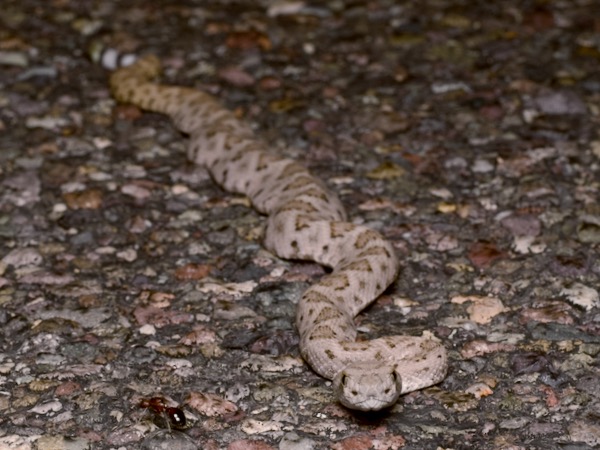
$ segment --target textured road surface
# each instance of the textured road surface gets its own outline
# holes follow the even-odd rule
[[[360,449],[589,449],[600,445],[600,203],[600,4],[592,0],[495,2],[432,0],[418,2],[370,1],[143,1],[3,0],[0,18],[0,449]],[[334,402],[328,383],[310,371],[298,355],[293,306],[304,289],[325,272],[315,264],[281,261],[260,248],[262,217],[250,209],[246,199],[220,191],[204,171],[185,161],[185,140],[164,117],[113,102],[107,88],[107,72],[89,59],[101,44],[125,51],[157,53],[166,65],[165,81],[208,90],[251,123],[273,147],[299,160],[339,192],[354,221],[376,228],[394,243],[404,266],[397,282],[359,319],[364,338],[429,330],[445,342],[452,362],[448,378],[438,386],[404,396],[392,410],[376,415],[355,415]],[[168,431],[169,415],[138,405],[154,396],[164,397],[165,409],[179,407],[187,417],[187,428]]]

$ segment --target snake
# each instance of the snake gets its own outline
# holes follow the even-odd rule
[[[160,60],[154,55],[146,55],[112,72],[110,76],[111,91],[116,101],[132,104],[143,110],[165,114],[182,133],[188,136],[187,157],[193,163],[206,168],[214,181],[227,191],[246,195],[257,212],[267,215],[262,245],[282,259],[310,260],[329,268],[329,272],[305,290],[297,304],[296,325],[299,335],[300,354],[316,373],[332,381],[334,397],[346,408],[361,411],[376,411],[393,406],[401,395],[437,384],[445,378],[448,366],[447,352],[440,340],[427,330],[421,336],[391,335],[369,340],[359,340],[355,317],[379,297],[398,276],[401,265],[393,245],[374,229],[348,221],[346,212],[338,196],[301,164],[274,151],[251,129],[250,125],[230,111],[213,95],[191,87],[163,84],[157,81],[162,71]]]

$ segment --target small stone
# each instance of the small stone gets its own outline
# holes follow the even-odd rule
[[[596,244],[600,243],[600,216],[595,216],[587,215],[582,217],[581,216],[577,229],[577,236],[578,240],[584,243],[589,244]]]
[[[244,439],[231,442],[227,448],[227,450],[275,450],[275,448],[263,441],[257,440]],[[247,433],[249,431],[243,430]]]
[[[151,324],[146,324],[139,328],[139,330],[140,334],[145,335],[155,335],[156,333],[156,328]]]
[[[597,290],[577,282],[569,287],[566,287],[562,289],[561,293],[570,303],[583,308],[588,311],[600,305],[600,297]]]
[[[8,253],[7,255],[2,258],[2,262],[7,265],[11,265],[15,267],[30,266],[36,266],[40,265],[43,259],[42,255],[35,249],[31,248],[17,248]]]
[[[600,159],[600,140],[595,140],[590,143],[590,147],[592,151],[592,152],[596,158]]]
[[[568,430],[572,442],[582,442],[590,446],[595,447],[600,446],[600,425],[595,422],[580,420],[576,420],[568,426]]]
[[[215,332],[207,328],[203,325],[196,325],[192,331],[188,333],[180,339],[179,343],[186,345],[193,346],[201,344],[213,343],[217,341],[217,336]]]
[[[141,200],[145,199],[151,196],[151,192],[150,190],[136,184],[130,183],[132,184],[126,184],[121,187],[121,192],[132,197],[136,199]]]
[[[33,447],[30,439],[26,439],[24,436],[14,435],[7,435],[0,437],[0,448],[8,450],[32,450]],[[36,446],[36,450],[41,450],[45,448],[40,446],[39,439]]]
[[[431,85],[431,89],[434,94],[444,94],[450,92],[457,91],[470,92],[471,88],[463,82],[454,82],[452,83],[435,83]]]
[[[535,308],[526,308],[520,311],[520,321],[522,324],[526,324],[532,321],[543,323],[548,323],[553,322],[565,324],[574,324],[574,319],[569,313],[572,308],[563,302],[552,302],[548,304],[536,306]]]
[[[251,86],[255,84],[255,80],[253,76],[243,70],[239,68],[233,67],[227,67],[229,68],[224,68],[219,71],[219,76],[226,81],[231,84],[238,87],[244,87]]]
[[[87,189],[87,190],[72,192],[68,192],[63,195],[65,202],[69,208],[74,210],[83,209],[98,209],[102,205],[103,197],[102,191],[95,189]]]
[[[131,248],[118,252],[116,255],[118,258],[128,262],[132,262],[136,260],[137,258],[137,251]]]
[[[193,439],[183,432],[176,430],[167,431],[166,430],[152,433],[145,438],[140,448],[142,450],[198,450],[200,447],[195,443]],[[120,447],[120,449],[131,448],[138,448],[138,446],[128,446],[124,447]]]
[[[475,383],[465,389],[465,392],[470,393],[474,395],[476,399],[480,399],[493,394],[493,390],[487,384],[483,383]]]
[[[529,423],[529,419],[525,417],[509,419],[500,422],[499,427],[503,429],[514,430],[522,428],[528,424]]]
[[[506,352],[513,351],[516,347],[512,344],[508,344],[489,342],[481,340],[476,340],[466,343],[461,351],[461,355],[465,358],[468,359],[472,358],[476,356],[482,356],[491,353],[502,352]]]
[[[493,263],[506,257],[506,253],[498,249],[494,244],[485,242],[475,242],[469,250],[468,256],[473,265],[479,268],[485,268],[489,266]]]
[[[578,115],[587,113],[587,107],[575,91],[566,90],[564,91],[546,91],[536,97],[534,101],[538,109],[542,114],[549,115]]]
[[[27,54],[23,52],[13,51],[0,51],[0,65],[26,67],[29,63],[28,59]]]
[[[474,163],[472,167],[472,171],[475,173],[488,173],[493,171],[494,169],[494,165],[489,162],[489,161],[481,159],[477,159]]]
[[[276,432],[281,431],[283,427],[283,423],[273,420],[269,420],[247,419],[241,424],[240,429],[244,432],[249,435],[260,434],[271,432]]]
[[[27,128],[40,128],[49,130],[56,131],[65,126],[69,125],[69,121],[63,117],[53,117],[47,116],[45,117],[30,117],[26,119],[25,124]]]
[[[263,90],[270,91],[278,89],[282,87],[282,82],[279,78],[272,76],[266,76],[261,78],[258,82],[258,87]]]
[[[373,438],[369,436],[362,434],[358,434],[343,439],[333,444],[330,448],[333,450],[366,450],[374,448]]]
[[[305,104],[304,100],[295,98],[288,98],[286,97],[269,102],[269,111],[276,113],[286,113],[295,109],[303,107]]]
[[[379,180],[386,180],[390,179],[399,178],[405,175],[406,170],[400,166],[392,162],[385,162],[365,175],[369,178]]]
[[[449,27],[465,29],[471,27],[471,20],[467,16],[454,13],[446,14],[440,19],[442,24]]]
[[[58,401],[49,401],[51,402],[44,403],[35,407],[30,409],[31,412],[44,415],[49,413],[50,412],[55,412],[60,411],[63,407],[62,403]]]
[[[541,231],[541,223],[539,219],[532,215],[511,215],[501,220],[502,226],[510,231],[515,236],[538,236]]]
[[[215,394],[196,391],[191,391],[186,398],[185,402],[189,407],[194,409],[204,415],[210,417],[231,415],[238,411],[238,407],[233,403]]]
[[[547,246],[543,243],[537,243],[534,236],[515,236],[513,243],[512,248],[516,253],[523,254],[537,254],[542,253],[546,250]]]
[[[394,80],[399,83],[402,83],[408,79],[410,74],[406,68],[402,66],[398,66],[394,72]]]
[[[270,17],[275,17],[285,15],[292,15],[300,13],[305,6],[305,2],[300,0],[282,0],[273,2],[270,5],[267,10],[267,15]]]
[[[6,194],[6,199],[17,206],[23,206],[36,203],[40,200],[41,186],[41,181],[37,172],[35,171],[26,171],[14,175],[5,179],[1,184],[8,189],[5,189]]]
[[[316,442],[306,437],[300,437],[297,433],[293,432],[289,432],[284,435],[279,443],[279,450],[311,450],[315,449]]]
[[[494,297],[478,296],[457,296],[451,299],[451,303],[461,304],[465,302],[471,302],[467,309],[471,320],[477,323],[484,324],[489,323],[497,315],[507,310],[506,309],[500,299]]]
[[[175,278],[182,281],[189,280],[198,280],[204,278],[209,275],[211,270],[212,270],[212,266],[204,264],[193,264],[191,263],[184,266],[177,268],[175,272]]]
[[[259,48],[263,50],[270,50],[272,45],[268,35],[255,30],[250,30],[246,31],[235,31],[229,34],[226,39],[226,46],[233,49],[246,50],[255,48]]]

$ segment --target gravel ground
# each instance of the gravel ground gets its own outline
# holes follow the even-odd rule
[[[420,1],[363,0],[297,1],[154,1],[2,0],[0,21],[0,449],[338,449],[584,449],[600,447],[600,206],[600,5],[596,0]],[[388,334],[432,332],[446,343],[452,364],[448,376],[440,385],[404,396],[390,412],[355,415],[334,402],[329,383],[314,374],[300,359],[293,325],[295,304],[303,290],[325,272],[317,264],[281,261],[259,247],[263,218],[248,207],[248,200],[219,190],[204,170],[185,162],[185,140],[164,117],[113,102],[107,88],[107,72],[89,59],[100,45],[136,52],[155,52],[165,61],[167,82],[207,89],[251,123],[270,144],[307,165],[339,193],[356,223],[367,223],[393,241],[404,264],[399,280],[358,320],[365,339]],[[187,427],[168,430],[171,417],[176,406],[187,415]],[[165,398],[152,409],[138,406],[156,395]]]

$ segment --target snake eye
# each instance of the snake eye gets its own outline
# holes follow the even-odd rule
[[[398,391],[401,391],[402,382],[401,378],[397,372],[395,371],[391,373],[392,379],[395,385],[398,386]]]
[[[346,374],[342,374],[341,380],[340,380],[342,385],[345,386],[347,381],[347,377],[348,378]]]

